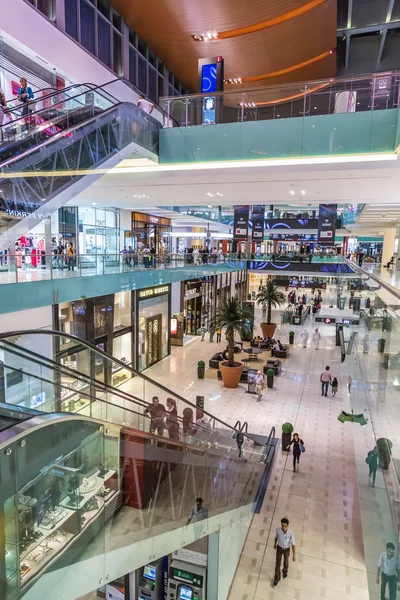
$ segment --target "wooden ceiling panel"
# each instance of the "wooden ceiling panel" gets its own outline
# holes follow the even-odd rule
[[[193,92],[197,91],[197,63],[199,58],[220,55],[225,58],[225,78],[257,76],[287,68],[312,58],[336,47],[336,0],[326,0],[322,4],[302,15],[273,27],[247,35],[205,43],[193,41],[191,34],[212,31],[225,31],[250,25],[276,17],[305,5],[310,0],[217,0],[149,0],[110,0],[114,7],[165,63],[172,72]],[[257,83],[258,87],[313,78],[333,77],[336,73],[335,60],[331,57],[280,77]]]

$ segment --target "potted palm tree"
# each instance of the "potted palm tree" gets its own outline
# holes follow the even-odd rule
[[[220,363],[219,367],[225,388],[236,388],[239,383],[241,374],[243,370],[243,363],[234,360],[234,347],[235,343],[234,338],[235,332],[241,334],[246,321],[252,318],[252,314],[249,308],[236,298],[229,298],[221,305],[219,311],[211,321],[214,326],[226,329],[227,349],[228,360]]]
[[[286,300],[284,294],[278,290],[277,285],[273,279],[269,279],[264,287],[257,293],[256,300],[257,304],[267,308],[267,321],[260,323],[264,339],[267,336],[273,338],[277,325],[271,322],[272,314],[272,307],[276,308],[286,303]]]

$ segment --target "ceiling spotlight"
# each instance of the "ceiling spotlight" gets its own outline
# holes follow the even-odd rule
[[[295,195],[295,191],[294,190],[290,190],[289,192],[291,195]]]
[[[95,206],[96,204],[96,202],[92,202],[92,205]]]
[[[306,191],[302,190],[301,193],[302,195],[306,195]]]

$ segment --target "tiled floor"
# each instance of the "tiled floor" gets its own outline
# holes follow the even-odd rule
[[[261,402],[257,403],[254,396],[245,393],[245,385],[230,391],[214,379],[196,380],[196,366],[199,359],[207,360],[220,347],[213,343],[197,339],[181,348],[174,348],[170,357],[146,371],[147,375],[194,402],[197,394],[205,395],[206,410],[232,425],[239,419],[248,421],[250,432],[268,434],[273,424],[277,429],[278,435],[283,422],[290,421],[305,441],[306,450],[297,473],[293,473],[290,456],[280,450],[266,497],[260,515],[255,515],[232,586],[230,600],[258,600],[335,598],[342,600],[378,598],[378,587],[375,582],[377,558],[387,540],[396,540],[389,507],[386,486],[382,473],[378,472],[375,490],[370,486],[365,456],[374,444],[370,422],[363,428],[357,424],[338,422],[337,417],[341,410],[349,411],[362,405],[362,410],[368,417],[372,386],[363,380],[379,370],[379,359],[376,342],[380,333],[373,334],[370,355],[362,355],[360,341],[356,353],[341,365],[339,349],[335,346],[334,327],[321,324],[322,341],[318,352],[309,347],[304,351],[299,342],[300,328],[295,329],[297,334],[291,357],[286,361],[281,376],[275,379],[275,389],[266,391]],[[290,563],[289,578],[273,588],[274,555],[273,544],[275,529],[283,515],[288,517],[297,539],[297,561]],[[320,396],[319,374],[328,363],[339,380],[339,392],[335,398]],[[282,341],[287,340],[289,326],[280,326],[276,334]],[[347,377],[350,372],[353,382],[350,399],[347,389]],[[333,302],[336,293],[333,288],[326,293],[326,301]],[[312,334],[315,324],[308,321],[308,331]],[[361,327],[355,328],[361,340],[364,332]],[[268,357],[265,352],[259,365]],[[391,423],[391,431],[397,426]]]

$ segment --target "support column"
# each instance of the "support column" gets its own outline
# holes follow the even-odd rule
[[[391,258],[394,254],[394,247],[396,235],[396,230],[397,229],[393,228],[385,231],[384,236],[382,256],[382,266],[389,262]]]

